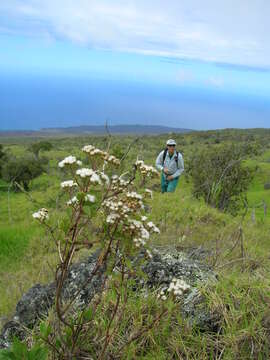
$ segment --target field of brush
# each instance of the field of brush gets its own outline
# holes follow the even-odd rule
[[[202,132],[179,135],[145,136],[137,138],[130,136],[112,136],[110,150],[115,156],[123,154],[132,142],[130,149],[120,172],[129,170],[137,157],[144,160],[146,164],[154,165],[157,154],[161,151],[168,136],[176,139],[179,151],[183,153],[185,163],[188,167],[189,154],[203,147],[218,147],[225,143],[239,143],[249,141],[257,142],[261,148],[260,155],[250,156],[244,163],[257,170],[247,193],[248,211],[241,211],[234,217],[206,205],[203,200],[192,198],[192,182],[184,175],[181,179],[175,194],[161,194],[159,190],[159,179],[153,180],[150,186],[154,191],[150,219],[160,227],[161,234],[152,246],[157,248],[175,247],[178,251],[201,247],[210,253],[206,261],[218,275],[219,282],[204,289],[211,310],[220,312],[224,320],[223,332],[218,339],[222,345],[222,359],[266,359],[266,353],[270,358],[270,190],[265,190],[264,185],[270,182],[270,132],[258,130],[226,130],[215,132]],[[60,182],[66,179],[57,166],[60,160],[71,154],[83,159],[80,149],[87,144],[92,144],[102,149],[106,149],[108,141],[106,136],[53,138],[46,139],[53,144],[52,150],[41,154],[50,159],[43,174],[31,182],[29,192],[15,192],[0,178],[0,326],[10,317],[17,302],[25,291],[37,283],[44,283],[53,279],[53,270],[57,260],[54,245],[47,234],[32,220],[32,213],[42,207],[57,209],[61,197]],[[153,350],[157,355],[146,359],[166,359],[167,348],[179,343],[185,350],[187,359],[209,359],[209,348],[214,340],[213,335],[200,333],[191,328],[185,328],[183,332],[165,333],[153,345]],[[18,157],[26,155],[30,144],[41,139],[19,138],[0,138],[5,151]]]

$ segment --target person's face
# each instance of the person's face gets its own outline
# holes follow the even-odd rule
[[[173,154],[175,149],[175,145],[168,145],[167,148],[168,146],[168,151],[171,156]]]

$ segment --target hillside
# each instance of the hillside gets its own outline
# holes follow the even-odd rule
[[[204,296],[209,309],[220,321],[220,332],[199,331],[188,319],[183,318],[174,310],[155,328],[151,328],[144,337],[128,347],[122,358],[159,359],[268,359],[270,352],[270,327],[269,323],[270,285],[269,235],[270,217],[270,192],[264,185],[270,182],[270,130],[235,130],[229,129],[224,131],[194,132],[174,135],[178,144],[178,149],[183,153],[186,169],[189,167],[191,155],[202,149],[212,148],[217,150],[224,145],[249,144],[260,150],[249,155],[244,164],[254,169],[254,178],[248,187],[247,196],[248,206],[236,215],[225,213],[207,205],[202,199],[196,199],[192,194],[192,180],[185,174],[181,179],[175,194],[161,194],[159,190],[159,178],[151,179],[149,186],[153,191],[153,200],[149,206],[152,211],[148,216],[160,229],[161,234],[152,238],[150,246],[163,251],[181,251],[208,266],[217,274],[218,282],[207,282],[199,287]],[[83,145],[92,144],[102,149],[107,149],[108,138],[91,135],[68,138],[48,138],[53,146],[51,151],[45,151],[41,154],[49,159],[45,172],[31,182],[29,192],[15,192],[8,189],[8,184],[1,180],[0,187],[0,250],[0,317],[2,326],[14,311],[15,305],[24,293],[36,283],[46,284],[54,279],[54,269],[58,260],[57,251],[46,229],[42,229],[32,218],[32,213],[43,206],[51,210],[55,218],[63,215],[62,200],[59,183],[67,178],[57,166],[59,161],[72,154],[81,160],[82,156],[80,150]],[[165,140],[172,135],[165,134],[153,136],[142,136],[134,142],[135,136],[112,136],[110,147],[113,154],[120,157],[132,143],[121,172],[130,169],[137,156],[148,164],[154,164],[156,156],[164,146]],[[134,325],[146,320],[150,313],[142,320],[140,311],[135,309],[149,309],[149,303],[135,298],[127,306]],[[25,155],[29,146],[19,138],[13,138],[11,142],[5,141],[4,150],[18,157]],[[76,260],[89,256],[93,251],[84,249],[82,253],[75,256]],[[155,298],[151,298],[151,312],[159,311],[158,303]],[[99,320],[102,325],[102,315]]]

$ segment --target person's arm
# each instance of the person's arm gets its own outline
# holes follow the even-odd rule
[[[172,178],[174,178],[178,177],[183,173],[184,169],[184,161],[182,156],[179,152],[178,154],[178,168],[176,172],[172,175]]]
[[[156,160],[156,168],[161,171],[163,170],[163,155],[164,151],[165,150],[161,151]]]

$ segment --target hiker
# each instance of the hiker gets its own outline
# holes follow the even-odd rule
[[[162,193],[167,192],[174,192],[178,183],[180,176],[184,170],[184,163],[183,159],[182,154],[176,151],[175,146],[176,148],[176,143],[173,139],[169,139],[166,144],[167,145],[166,149],[162,150],[158,156],[156,160],[156,168],[162,171],[161,176],[161,189]]]

